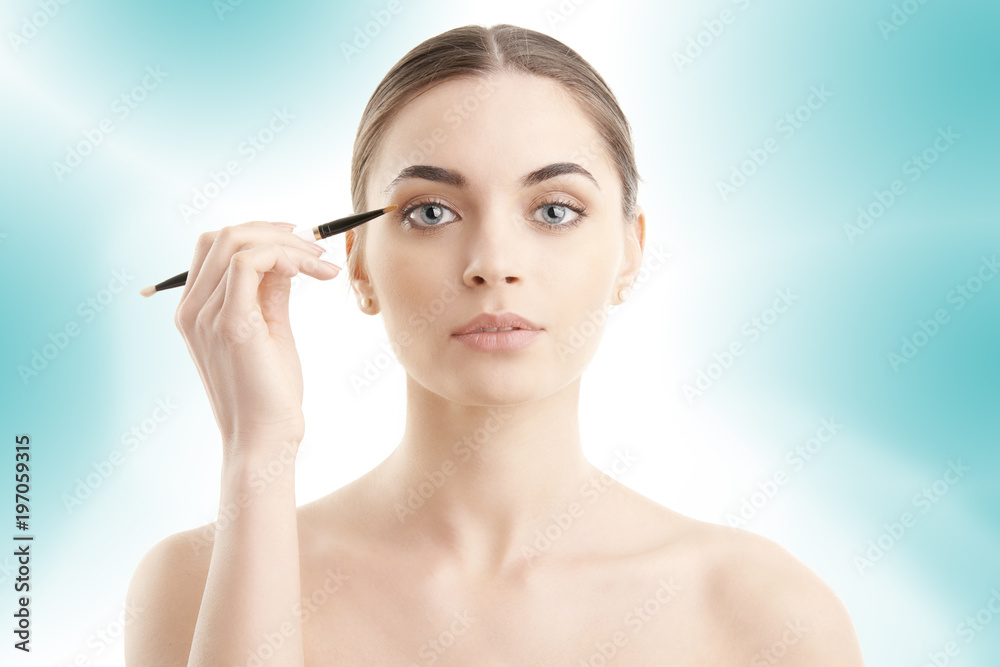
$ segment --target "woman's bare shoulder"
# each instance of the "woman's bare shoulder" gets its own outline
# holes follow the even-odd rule
[[[844,667],[863,666],[863,660],[853,624],[842,600],[817,574],[775,541],[749,531],[701,521],[671,512],[671,530],[661,553],[664,570],[676,570],[679,563],[697,563],[697,580],[706,622],[727,633],[741,660],[753,665],[769,665],[779,658],[783,667],[833,665]]]
[[[204,590],[212,550],[215,522],[206,526],[176,533],[162,539],[148,550],[136,567],[130,581],[126,597],[126,605],[129,621],[126,625],[124,645],[127,664],[186,664]]]

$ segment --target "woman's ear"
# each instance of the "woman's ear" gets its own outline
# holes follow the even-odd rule
[[[350,277],[350,282],[358,298],[359,306],[364,312],[373,314],[378,312],[378,308],[368,276],[364,273],[363,262],[354,261],[355,268]],[[345,231],[345,244],[348,266],[350,266],[353,252],[357,252],[355,229]]]
[[[355,235],[355,231],[352,229],[345,232],[345,252],[349,263],[351,257],[352,251],[354,248],[356,239]],[[358,278],[355,274],[349,277],[352,281]]]
[[[638,228],[638,233],[640,256],[640,264],[641,262],[641,256],[644,251],[645,231],[645,215],[643,207],[637,204],[635,208],[635,224]]]
[[[625,245],[623,263],[619,274],[626,287],[630,287],[636,278],[640,270],[644,250],[645,234],[645,217],[644,210],[641,206],[636,205],[633,218],[625,224]]]

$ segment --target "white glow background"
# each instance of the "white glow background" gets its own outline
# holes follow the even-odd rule
[[[984,609],[1000,579],[997,386],[1000,282],[983,282],[959,311],[948,296],[997,251],[999,7],[993,2],[708,2],[406,2],[350,61],[340,51],[388,3],[244,2],[221,14],[211,3],[8,2],[1,9],[0,267],[4,324],[3,439],[30,434],[33,460],[32,654],[0,646],[2,664],[121,664],[122,644],[115,635],[129,578],[142,554],[163,537],[216,519],[220,449],[209,403],[172,318],[176,293],[141,299],[137,289],[184,270],[200,232],[253,219],[294,221],[308,227],[349,213],[350,150],[363,107],[380,78],[406,51],[430,36],[466,23],[511,23],[547,32],[580,52],[610,83],[633,126],[647,220],[647,262],[656,248],[670,256],[610,318],[600,352],[585,375],[580,415],[587,454],[601,468],[626,448],[639,460],[620,481],[681,513],[720,523],[779,469],[789,480],[745,526],[778,541],[827,580],[849,606],[869,665],[922,665],[952,639],[962,649],[954,664],[991,665],[1000,653],[1000,619],[990,619],[968,644],[956,636],[957,625]],[[340,276],[330,284],[304,279],[295,287],[292,318],[305,367],[307,431],[297,466],[298,503],[312,501],[362,474],[391,452],[402,431],[404,372],[385,352],[381,321],[359,313]],[[177,210],[229,160],[241,160],[243,169],[203,213],[186,223]],[[907,510],[918,522],[862,577],[852,560]],[[911,361],[894,370],[886,357],[942,307],[951,317]],[[51,164],[108,117],[115,127],[72,173],[59,180]],[[716,186],[771,136],[778,151],[724,202]],[[907,189],[865,233],[850,241],[844,229],[897,178]],[[747,350],[693,403],[681,391],[736,340]],[[242,140],[266,125],[276,107],[295,118],[251,163],[237,152]],[[831,417],[844,427],[798,472],[784,458]],[[741,327],[768,307],[783,288],[800,297],[758,340],[749,343]],[[924,514],[911,501],[959,459],[971,470]],[[63,498],[117,449],[124,460],[79,506],[67,511]],[[949,126],[961,137],[911,183],[903,167]],[[19,370],[71,321],[81,330],[38,374],[23,381]],[[157,66],[169,75],[123,120],[111,105]],[[787,139],[775,125],[824,85],[832,96]],[[150,419],[159,400],[178,406],[133,452],[123,447],[122,434]],[[135,277],[90,321],[77,308],[106,289],[115,269]],[[0,557],[0,610],[13,612],[13,559]],[[1,498],[13,498],[13,445],[0,464]],[[359,394],[349,381],[370,362],[386,368]],[[702,52],[681,68],[674,57],[700,38]],[[329,259],[343,266],[343,241],[336,237]]]

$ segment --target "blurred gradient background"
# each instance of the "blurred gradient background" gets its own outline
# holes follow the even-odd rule
[[[221,455],[217,431],[200,379],[172,319],[178,292],[142,299],[137,290],[187,268],[198,233],[247,220],[286,220],[309,226],[348,214],[350,153],[362,109],[389,66],[422,40],[459,25],[512,23],[551,34],[579,52],[607,79],[632,123],[647,218],[646,268],[631,300],[610,316],[601,349],[585,375],[580,420],[589,459],[601,468],[626,449],[637,461],[619,480],[672,509],[703,520],[743,526],[777,541],[821,575],[845,601],[855,622],[868,665],[923,666],[955,641],[954,665],[1000,665],[1000,581],[1000,369],[999,188],[1000,172],[1000,4],[991,1],[850,1],[837,3],[573,1],[488,3],[432,2],[162,2],[7,0],[0,11],[0,152],[0,260],[4,347],[0,486],[13,536],[14,437],[31,437],[32,653],[0,647],[0,664],[121,665],[125,591],[138,560],[161,538],[216,519]],[[296,279],[291,314],[305,368],[307,432],[297,467],[298,503],[319,498],[364,473],[391,452],[402,430],[404,373],[388,351],[382,322],[359,312],[341,277],[329,284]],[[8,619],[15,606],[13,555],[0,556],[0,608]],[[276,119],[279,129],[253,150],[246,142]],[[230,160],[241,168],[223,187],[210,187]],[[343,266],[343,237],[334,237],[328,259]],[[359,390],[353,381],[371,365],[376,379]],[[211,195],[204,210],[185,213],[198,193]]]

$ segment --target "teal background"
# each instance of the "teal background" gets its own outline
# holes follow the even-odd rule
[[[1,498],[13,498],[13,438],[28,433],[32,439],[33,654],[1,648],[3,664],[69,665],[80,654],[96,664],[121,664],[119,624],[127,584],[138,559],[163,536],[213,521],[218,501],[219,448],[205,392],[172,320],[175,293],[141,299],[138,289],[186,269],[198,233],[251,219],[290,220],[309,226],[349,213],[350,148],[362,109],[381,76],[410,48],[441,31],[468,23],[513,23],[549,33],[583,54],[610,83],[634,127],[648,244],[670,254],[610,321],[601,353],[588,371],[580,415],[590,457],[599,465],[627,444],[642,462],[621,481],[676,510],[720,524],[778,470],[789,479],[745,526],[778,541],[820,574],[848,604],[868,665],[923,665],[953,639],[961,651],[948,665],[996,665],[1000,655],[1000,616],[966,642],[956,630],[1000,589],[999,280],[989,281],[958,311],[947,295],[1000,251],[997,214],[1000,201],[1000,4],[985,1],[793,3],[509,2],[495,8],[448,2],[409,2],[351,59],[340,47],[388,3],[244,2],[221,14],[212,3],[9,2],[0,11],[0,155],[0,301],[3,315],[2,424]],[[350,375],[379,354],[385,332],[341,291],[306,280],[296,285],[295,321],[306,368],[310,436],[301,455],[312,464],[298,477],[300,502],[328,493],[379,462],[399,434],[403,373],[395,366],[363,397],[351,392]],[[242,170],[205,210],[186,222],[178,209],[232,159]],[[832,416],[844,427],[801,471],[792,472],[785,455]],[[907,189],[872,227],[851,241],[843,229],[897,178]],[[894,371],[887,357],[940,308],[951,317],[909,362]],[[743,186],[723,201],[717,185],[770,136],[779,147]],[[862,576],[853,560],[908,510],[917,522]],[[51,166],[107,117],[115,128],[62,180]],[[800,297],[757,341],[749,342],[741,327],[768,307],[782,288]],[[932,145],[938,128],[951,128],[960,138],[914,183],[903,164]],[[745,351],[693,402],[683,392],[734,340],[746,343]],[[277,108],[295,117],[253,161],[244,161],[240,142],[266,125]],[[148,66],[168,74],[124,120],[114,114],[112,102],[141,83]],[[792,136],[784,139],[775,124],[806,102],[814,85],[833,94]],[[71,321],[80,329],[37,375],[23,381],[19,370]],[[953,460],[970,470],[923,514],[912,498],[941,477]],[[67,508],[64,498],[118,449],[123,459],[80,504]],[[131,278],[90,322],[78,307],[107,288],[115,270]],[[0,559],[0,609],[13,611],[13,558]],[[878,24],[904,6],[917,9],[898,30],[883,35]],[[12,38],[45,7],[59,8],[29,39]],[[676,59],[701,32],[704,45],[694,61],[680,68]],[[147,434],[134,450],[127,449],[125,433],[146,423]],[[333,433],[347,442],[365,439],[359,451],[328,446]],[[158,401],[176,406],[162,423],[152,420]],[[713,36],[706,25],[725,12],[732,20]],[[342,265],[343,242],[332,241],[330,260]]]

